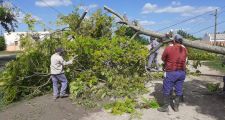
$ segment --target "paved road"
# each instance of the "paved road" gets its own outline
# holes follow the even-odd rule
[[[16,54],[11,54],[7,55],[0,55],[0,71],[3,69],[5,64],[10,61],[16,58]]]

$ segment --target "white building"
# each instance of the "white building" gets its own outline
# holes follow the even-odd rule
[[[202,40],[205,41],[215,42],[214,41],[214,34],[205,34]],[[225,34],[216,34],[216,41],[218,42],[225,41]]]
[[[214,42],[214,34],[205,34],[202,39],[202,43],[203,42],[210,44],[215,44],[221,46],[225,46],[225,34],[223,33],[224,34],[220,33],[222,34],[216,34],[216,39]]]
[[[20,37],[23,36],[27,35],[28,34],[34,34],[37,39],[42,40],[43,40],[46,35],[50,34],[50,32],[46,31],[44,32],[31,32],[33,33],[29,32],[16,32],[4,33],[4,35],[6,46],[6,51],[17,51],[21,50],[20,45]]]

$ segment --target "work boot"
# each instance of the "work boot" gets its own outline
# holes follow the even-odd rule
[[[176,96],[174,102],[173,106],[172,107],[175,112],[178,112],[179,110],[179,105],[181,97],[182,96]]]
[[[163,100],[164,104],[163,106],[157,109],[159,112],[169,112],[169,108],[168,107],[170,103],[170,96],[164,96]]]
[[[54,94],[53,99],[54,100],[55,100],[59,98],[59,96],[55,96]]]
[[[69,97],[69,94],[62,94],[64,95],[60,95],[60,99],[61,98]]]
[[[184,96],[182,96],[184,95],[180,96],[180,103],[184,103]]]

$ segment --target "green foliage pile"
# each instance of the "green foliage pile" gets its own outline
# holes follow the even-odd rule
[[[82,71],[78,73],[79,72],[73,72],[78,75],[74,78],[69,78],[72,80],[70,86],[70,91],[73,99],[79,99],[80,102],[85,101],[87,98],[92,101],[100,100],[106,96],[117,97],[134,96],[138,94],[143,93],[147,91],[144,86],[147,80],[146,76],[144,75],[145,71],[144,69],[145,59],[147,52],[146,48],[135,41],[130,41],[123,37],[114,37],[110,40],[103,38],[97,40],[90,38],[81,38],[76,40],[70,43],[71,49],[71,54],[78,53],[78,62],[76,63],[77,67],[82,69]],[[71,68],[69,71],[71,72]]]
[[[74,64],[66,68],[66,75],[71,82],[70,87],[71,94],[73,99],[79,99],[83,101],[87,99],[92,100],[98,100],[103,98],[106,96],[114,96],[119,97],[135,95],[146,91],[144,84],[147,80],[145,74],[144,66],[145,58],[147,54],[146,48],[135,41],[130,41],[125,38],[119,37],[114,37],[110,40],[106,38],[102,38],[97,40],[89,37],[78,37],[73,41],[69,41],[66,39],[62,39],[59,41],[52,39],[46,39],[42,42],[37,42],[35,43],[31,41],[31,37],[28,36],[23,39],[21,43],[24,46],[30,46],[25,48],[24,52],[19,55],[16,60],[8,63],[5,70],[1,74],[1,82],[4,81],[3,92],[3,100],[7,103],[9,103],[32,94],[41,94],[50,90],[50,83],[37,90],[37,87],[48,81],[48,76],[42,76],[26,77],[31,76],[35,73],[49,73],[50,57],[54,52],[54,50],[58,45],[62,45],[67,51],[66,60],[77,53],[78,57]]]
[[[26,47],[24,48],[24,52],[20,53],[15,60],[12,61],[6,64],[4,71],[2,71],[0,77],[0,82],[3,84],[0,86],[2,99],[0,100],[5,104],[7,104],[25,97],[30,97],[43,94],[50,90],[50,85],[48,81],[48,85],[46,82],[49,78],[48,72],[49,74],[49,67],[50,63],[49,59],[54,50],[53,46],[56,45],[56,42],[52,40],[48,39],[42,42],[34,43],[31,45],[32,41],[31,37],[27,36],[22,39],[22,44],[24,41]],[[43,85],[45,82],[46,84],[47,85]]]
[[[123,100],[117,100],[116,102],[109,104],[108,104],[103,107],[107,110],[108,110],[110,109],[112,114],[116,115],[120,115],[126,113],[133,113],[137,111],[135,110],[136,102],[134,100],[127,97]]]
[[[112,36],[112,32],[111,28],[113,19],[98,11],[89,17],[91,18],[83,20],[80,26],[80,31],[72,26],[77,26],[78,22],[73,22],[80,17],[79,14],[75,12],[67,16],[62,16],[61,21],[62,24],[69,24],[69,30],[57,33],[45,38],[45,40],[41,41],[34,40],[31,35],[24,36],[21,40],[21,46],[25,50],[17,56],[16,60],[9,62],[4,71],[0,73],[0,83],[4,83],[0,87],[1,91],[0,96],[2,96],[1,101],[6,104],[28,97],[45,94],[47,92],[51,91],[51,83],[49,80],[50,58],[56,47],[63,47],[67,52],[64,57],[67,61],[75,55],[79,55],[72,65],[65,68],[65,72],[70,84],[70,88],[71,98],[78,103],[84,105],[91,107],[96,106],[96,101],[98,101],[108,97],[123,98],[127,96],[131,98],[135,98],[137,94],[141,94],[147,91],[145,87],[145,84],[148,80],[145,73],[145,60],[148,52],[147,48],[138,42],[127,37],[117,36],[119,35]],[[71,35],[73,36],[73,40],[66,39]]]
[[[5,40],[3,36],[0,36],[0,51],[6,50],[5,49],[6,47]]]

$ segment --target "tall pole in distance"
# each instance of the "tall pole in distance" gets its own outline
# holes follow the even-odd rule
[[[215,20],[214,33],[214,46],[216,44],[216,40],[217,28],[217,8],[215,11],[214,17],[215,15]]]

